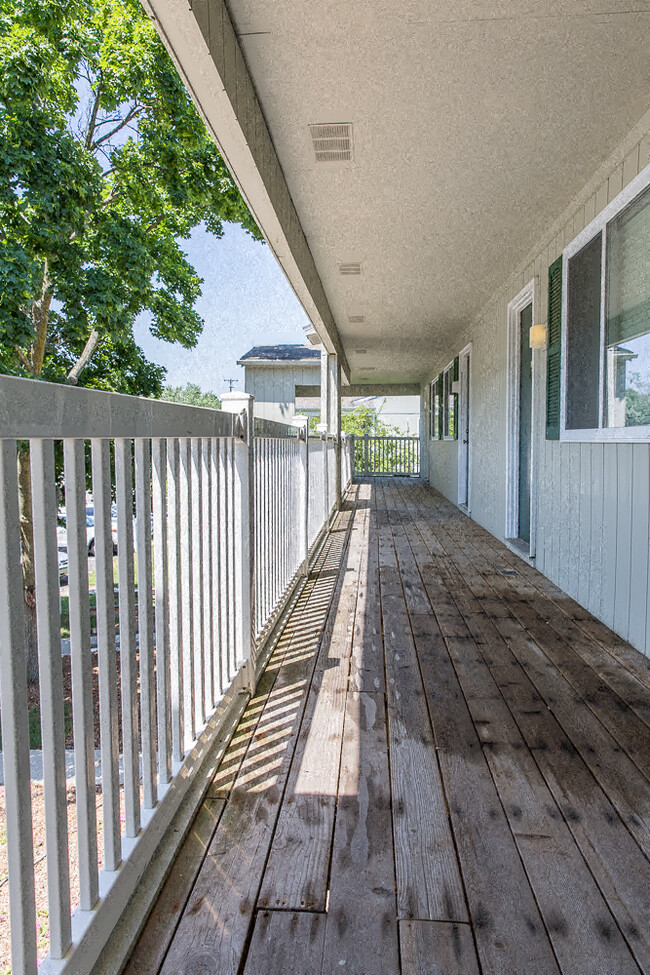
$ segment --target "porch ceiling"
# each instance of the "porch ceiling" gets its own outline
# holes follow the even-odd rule
[[[229,0],[229,8],[265,118],[352,369],[351,382],[422,380],[437,349],[447,349],[450,334],[464,326],[649,107],[650,75],[647,48],[650,6],[645,0],[443,0],[306,3],[295,0]],[[309,124],[346,121],[353,124],[354,160],[346,163],[315,163]],[[339,263],[361,262],[360,276],[341,276]],[[350,324],[349,316],[365,316],[364,324]]]

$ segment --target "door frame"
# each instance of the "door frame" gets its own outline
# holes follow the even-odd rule
[[[467,372],[469,396],[465,402],[462,387],[459,392],[458,405],[458,497],[458,506],[469,515],[471,508],[471,490],[472,480],[471,476],[472,440],[472,414],[471,403],[473,386],[472,379],[472,342],[469,342],[459,353],[459,381],[460,383],[461,362],[463,358],[467,358]],[[464,465],[462,454],[466,454],[467,485],[466,502],[461,501],[461,472]],[[463,445],[462,428],[468,428],[468,443]],[[468,422],[462,422],[466,417]]]
[[[520,312],[532,303],[532,322],[535,323],[535,282],[532,278],[508,305],[507,368],[507,430],[506,453],[506,515],[505,538],[523,549],[525,543],[518,538],[519,526],[519,445],[521,416],[520,411],[520,370],[521,366],[520,343]],[[530,477],[530,540],[527,553],[530,558],[535,557],[536,515],[535,439],[536,417],[535,411],[536,393],[536,379],[535,356],[533,351],[531,394]]]

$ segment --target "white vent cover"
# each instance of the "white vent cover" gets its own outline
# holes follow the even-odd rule
[[[329,162],[339,162],[352,161],[353,157],[352,127],[350,123],[339,123],[335,124],[313,124],[309,126],[315,154],[316,163]]]
[[[339,264],[339,270],[341,275],[361,275],[361,264],[357,262],[353,262],[351,263],[343,263]]]
[[[361,315],[355,315],[347,317],[351,324],[360,324],[365,322],[365,316]]]

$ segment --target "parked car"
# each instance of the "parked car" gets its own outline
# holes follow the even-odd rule
[[[95,556],[95,534],[94,505],[86,505],[86,536],[89,556]],[[65,507],[61,507],[58,512],[57,521],[57,546],[60,552],[67,552],[67,537],[66,514]],[[113,544],[113,554],[117,554],[117,520],[115,506],[111,507],[111,529]]]

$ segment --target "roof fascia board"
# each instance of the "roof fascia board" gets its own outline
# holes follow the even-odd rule
[[[254,217],[327,350],[338,356],[344,376],[349,379],[349,366],[327,298],[288,188],[231,20],[223,0],[194,0],[190,8],[186,0],[141,0],[163,41]]]
[[[340,390],[341,396],[350,397],[375,396],[403,396],[408,395],[421,396],[421,385],[417,383],[376,383],[374,384],[366,384],[342,385]],[[320,395],[320,385],[295,385],[295,396],[302,398],[316,397]]]
[[[237,365],[245,367],[255,366],[256,367],[298,367],[302,368],[309,367],[320,370],[320,362],[312,358],[307,359],[285,360],[257,359],[251,359],[237,360]]]

